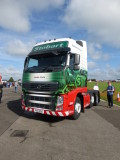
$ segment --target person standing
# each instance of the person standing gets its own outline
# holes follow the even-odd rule
[[[16,80],[15,85],[15,93],[17,93],[18,87],[18,82]]]
[[[113,96],[114,88],[111,83],[110,81],[108,82],[107,93],[108,105],[110,108],[113,107]]]
[[[95,90],[99,91],[98,83],[96,81],[96,83],[93,88],[93,90]]]
[[[3,90],[1,89],[3,88],[2,79],[0,75],[0,104],[1,102]]]

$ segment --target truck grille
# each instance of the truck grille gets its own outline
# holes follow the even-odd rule
[[[28,91],[40,91],[38,92],[42,91],[46,92],[44,91],[48,92],[46,91],[50,92],[48,91],[53,92],[57,91],[58,87],[58,82],[44,83],[46,82],[42,83],[23,83],[22,87]]]
[[[24,97],[27,97],[25,99],[25,103],[26,107],[30,107],[41,108],[45,109],[52,110],[54,111],[55,109],[55,105],[56,99],[54,97],[45,95],[43,96],[44,95],[32,94],[28,94]]]

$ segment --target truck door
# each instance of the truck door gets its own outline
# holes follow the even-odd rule
[[[69,68],[67,71],[68,72],[67,76],[67,80],[70,85],[74,84],[75,80],[74,68],[74,64],[75,56],[76,55],[72,54],[70,55]]]

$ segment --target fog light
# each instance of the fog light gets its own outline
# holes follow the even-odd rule
[[[56,106],[56,111],[60,111],[63,110],[63,106]]]

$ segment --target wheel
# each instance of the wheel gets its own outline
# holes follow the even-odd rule
[[[74,120],[78,119],[80,115],[81,109],[81,103],[80,98],[76,97],[76,100],[74,106],[74,113],[72,117]]]
[[[93,93],[90,98],[90,104],[89,108],[93,107],[94,101],[95,99]]]
[[[97,106],[99,102],[98,95],[99,94],[95,94],[95,98],[94,105]]]

